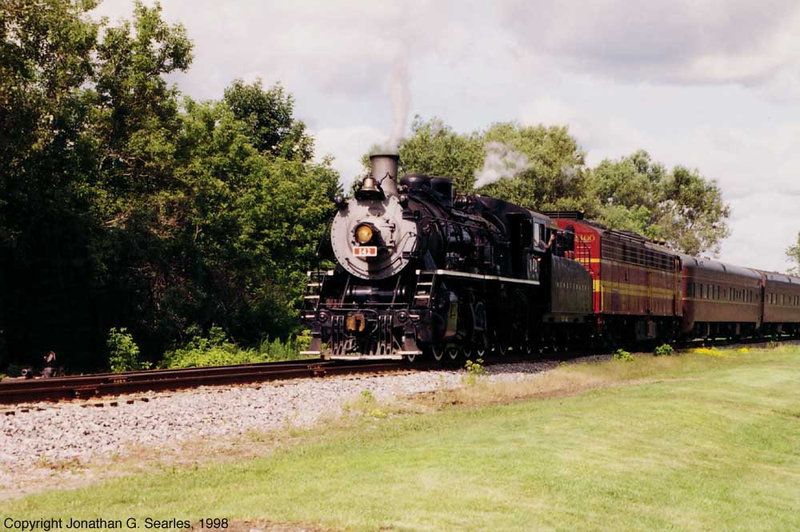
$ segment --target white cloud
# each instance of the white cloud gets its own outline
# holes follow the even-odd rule
[[[800,5],[792,0],[768,0],[763,2],[712,0],[700,2],[693,0],[653,0],[637,4],[618,0],[596,0],[577,3],[544,1],[510,0],[506,5],[505,18],[520,45],[531,53],[546,54],[556,63],[572,70],[608,78],[688,84],[739,83],[763,88],[783,97],[798,94],[797,72],[800,62],[796,50],[800,49]]]
[[[356,126],[344,128],[326,128],[311,132],[315,139],[316,158],[319,160],[328,155],[334,156],[333,166],[340,174],[342,184],[345,191],[349,190],[354,180],[363,175],[365,171],[361,162],[361,157],[370,150],[373,145],[385,142],[385,132],[366,126]]]
[[[592,166],[606,158],[615,158],[632,153],[649,145],[649,140],[643,132],[621,117],[600,112],[585,114],[563,102],[549,97],[545,97],[522,105],[520,111],[520,121],[526,125],[544,124],[549,125],[567,125],[571,134],[576,138],[581,146],[587,153],[586,163]]]
[[[385,142],[392,131],[392,74],[399,57],[408,62],[410,115],[438,116],[461,131],[480,129],[495,121],[518,120],[524,123],[566,124],[588,153],[589,165],[645,148],[658,161],[698,168],[704,176],[717,179],[733,209],[731,238],[723,244],[722,257],[731,262],[774,269],[785,268],[783,253],[800,229],[798,202],[800,163],[800,109],[796,104],[800,91],[800,4],[791,0],[706,0],[655,0],[638,3],[609,0],[561,3],[555,0],[443,1],[263,1],[162,0],[166,20],[184,23],[195,44],[195,61],[189,73],[175,77],[183,91],[197,98],[218,98],[234,78],[280,82],[296,97],[295,110],[315,136],[318,157],[331,153],[346,188],[362,171],[360,158],[372,145]],[[113,18],[129,17],[133,6],[130,0],[106,0],[97,11]]]

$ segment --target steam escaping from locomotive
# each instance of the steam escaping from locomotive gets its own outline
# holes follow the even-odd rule
[[[501,142],[495,141],[491,141],[485,145],[486,155],[482,169],[475,173],[475,188],[479,188],[486,185],[496,182],[504,178],[511,178],[530,167],[529,160],[526,155],[509,147]]]
[[[410,101],[410,83],[408,69],[408,60],[406,56],[402,56],[395,62],[390,79],[390,94],[393,116],[393,125],[391,134],[383,149],[388,152],[397,152],[401,140],[405,132],[409,109]]]

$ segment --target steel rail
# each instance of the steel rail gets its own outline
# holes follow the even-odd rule
[[[406,365],[398,361],[325,361],[321,359],[291,361],[242,365],[114,373],[20,380],[0,383],[0,404],[12,404],[45,401],[60,401],[74,399],[83,399],[107,395],[118,395],[150,391],[176,390],[207,385],[228,385],[287,379],[307,378],[360,373],[376,373],[406,369]]]

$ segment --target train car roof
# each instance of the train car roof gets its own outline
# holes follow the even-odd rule
[[[795,276],[784,273],[779,272],[775,272],[760,270],[756,270],[763,275],[769,281],[800,286],[800,277]]]
[[[683,266],[692,266],[698,269],[727,273],[760,280],[762,276],[757,272],[748,268],[729,264],[708,258],[696,257],[681,253],[676,253],[681,259]]]

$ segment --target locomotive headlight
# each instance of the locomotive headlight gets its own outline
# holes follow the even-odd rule
[[[372,228],[365,224],[359,225],[356,230],[356,237],[360,244],[365,244],[371,241],[373,237],[373,232]]]

